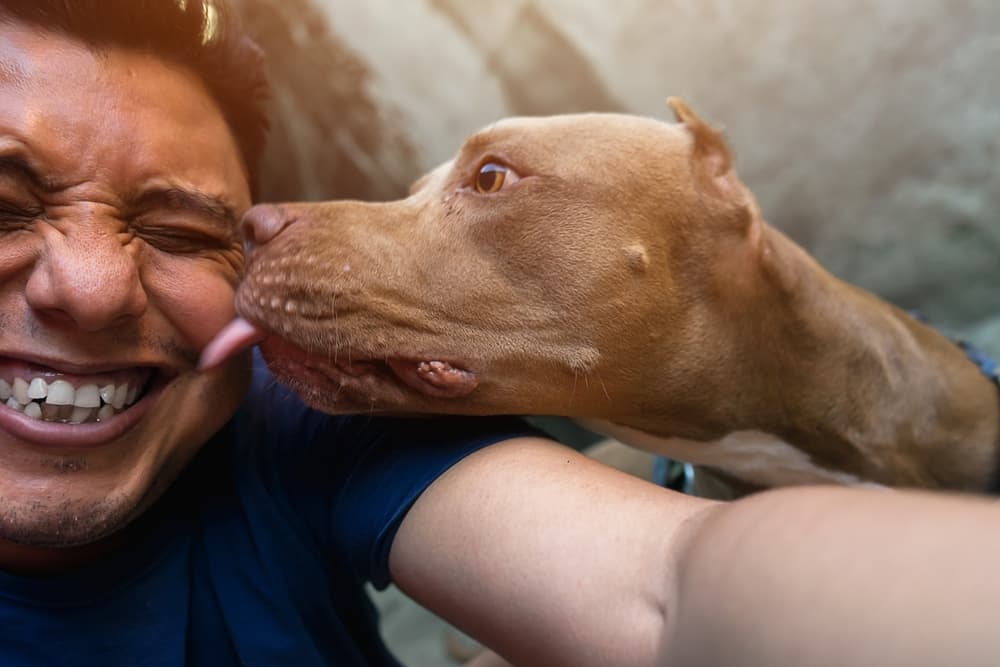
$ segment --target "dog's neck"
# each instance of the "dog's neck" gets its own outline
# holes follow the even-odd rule
[[[685,357],[683,345],[660,351],[662,373],[651,384],[638,413],[611,420],[662,439],[717,441],[747,432],[789,443],[812,464],[824,470],[844,471],[856,480],[881,484],[982,490],[990,483],[996,467],[1000,406],[996,389],[954,343],[865,292],[835,279],[779,231],[763,225],[758,279],[741,281],[735,291],[698,308],[695,337],[712,336],[715,344],[691,346],[700,353]],[[731,274],[718,279],[730,282]]]

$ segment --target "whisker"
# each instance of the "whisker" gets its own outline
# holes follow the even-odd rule
[[[336,301],[336,297],[334,294],[331,298],[331,316],[334,334],[335,346],[334,361],[336,361],[341,346],[340,333],[339,327],[337,321]]]
[[[601,385],[602,390],[605,396],[609,403],[612,402],[611,398],[605,384],[603,380],[598,373],[595,372],[595,376],[596,375]]]

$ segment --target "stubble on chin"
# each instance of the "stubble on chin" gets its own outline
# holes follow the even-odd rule
[[[0,497],[0,540],[32,547],[55,548],[79,546],[97,541],[121,529],[134,515],[140,499],[122,494],[92,500],[87,500],[47,497],[21,501]]]
[[[187,456],[168,460],[145,484],[122,488],[101,497],[73,497],[68,494],[49,493],[28,498],[5,495],[4,489],[0,487],[0,542],[5,541],[29,547],[54,548],[76,547],[93,543],[122,531],[160,499],[188,462]],[[88,463],[85,458],[71,457],[59,457],[42,461],[43,465],[62,475],[72,476],[88,474]],[[88,486],[85,480],[79,478],[76,483]]]

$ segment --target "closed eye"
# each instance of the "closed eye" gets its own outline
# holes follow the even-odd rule
[[[231,249],[236,243],[233,236],[220,233],[214,226],[185,221],[157,219],[152,221],[149,216],[132,222],[132,227],[136,235],[152,246],[163,252],[170,254],[196,254]]]
[[[0,231],[26,228],[37,219],[45,215],[44,210],[39,208],[26,208],[0,201]]]
[[[0,218],[5,219],[30,220],[40,217],[45,213],[40,209],[30,209],[10,204],[0,201]]]

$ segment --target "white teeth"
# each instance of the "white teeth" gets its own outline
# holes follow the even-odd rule
[[[48,383],[44,378],[36,377],[29,381],[23,378],[14,378],[11,382],[0,378],[0,404],[6,404],[8,408],[24,412],[28,417],[52,422],[63,422],[78,423],[107,420],[137,400],[141,386],[128,383],[117,384],[111,383],[100,386],[96,383],[75,387],[66,380],[58,379]]]
[[[82,407],[78,406],[73,409],[68,422],[76,424],[84,422],[90,417],[93,412],[93,408],[89,407]]]
[[[73,405],[76,391],[74,387],[68,382],[63,380],[57,380],[48,385],[48,394],[46,402],[55,405]]]
[[[24,405],[32,401],[28,395],[28,384],[23,378],[15,378],[12,387],[12,395],[18,402]]]
[[[88,384],[77,388],[73,404],[78,407],[87,408],[99,408],[101,404],[101,398],[97,386],[93,384]]]
[[[48,385],[44,379],[40,378],[33,378],[30,383],[27,392],[29,399],[43,399],[47,396],[48,390]]]
[[[33,419],[37,420],[41,420],[42,416],[42,410],[39,404],[34,402],[30,402],[25,406],[23,411],[25,415]]]
[[[120,410],[126,402],[127,396],[129,389],[128,383],[117,386],[113,399],[111,403],[115,410]]]

